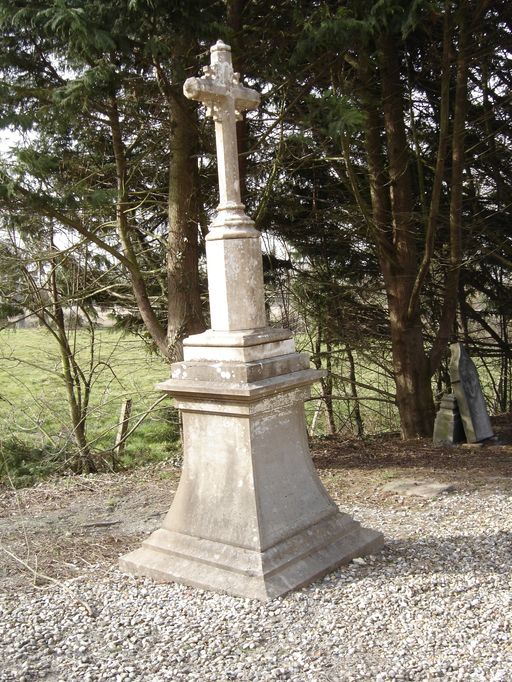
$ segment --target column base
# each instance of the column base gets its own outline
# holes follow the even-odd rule
[[[179,533],[162,528],[156,531],[143,543],[142,547],[121,558],[120,563],[121,569],[133,574],[148,576],[164,582],[174,581],[191,586],[242,597],[268,601],[313,581],[354,558],[374,553],[381,549],[383,542],[383,534],[362,527],[348,515],[336,512],[261,552]]]
[[[184,453],[183,471],[172,505],[160,529],[156,531],[135,551],[121,558],[120,567],[128,572],[239,596],[267,601],[312,581],[353,558],[378,551],[383,545],[383,534],[365,528],[346,514],[341,513],[321,483],[310,456],[304,413],[304,400],[310,396],[310,385],[322,376],[322,372],[310,369],[307,356],[294,352],[289,331],[266,329],[237,332],[210,332],[190,338],[185,343],[185,361],[172,366],[172,378],[158,386],[174,398],[182,416]]]

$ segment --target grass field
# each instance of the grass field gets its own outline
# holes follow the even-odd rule
[[[62,471],[66,468],[67,453],[72,445],[72,436],[65,387],[62,376],[57,345],[49,333],[41,329],[0,331],[0,477],[13,479],[16,484],[26,484],[48,473]],[[93,360],[94,368],[91,400],[87,429],[88,439],[96,453],[107,452],[114,444],[122,400],[132,398],[131,426],[162,394],[154,388],[155,383],[166,379],[170,371],[160,357],[148,354],[141,340],[133,336],[125,337],[108,330],[98,330],[95,336]],[[178,443],[177,417],[168,400],[164,400],[149,415],[128,440],[122,462],[123,466],[132,466],[138,462],[164,459],[175,453]],[[78,331],[73,341],[79,362],[84,368],[88,368],[91,357],[91,341],[88,332]]]
[[[63,473],[69,470],[70,454],[74,445],[57,344],[47,331],[40,329],[0,331],[0,482],[9,482],[16,485],[28,485],[52,473]],[[132,398],[132,427],[162,395],[153,387],[169,375],[169,368],[159,356],[149,354],[140,338],[100,329],[95,334],[92,360],[94,368],[91,401],[87,426],[87,435],[100,468],[107,468],[112,459],[109,453],[114,445],[121,405],[124,399]],[[377,347],[371,357],[361,354],[356,356],[358,391],[365,435],[400,430],[396,406],[386,398],[394,389],[392,377],[385,369],[390,349]],[[125,467],[171,458],[178,459],[181,452],[177,414],[170,400],[164,399],[151,412],[129,438],[120,464]],[[335,379],[333,409],[337,432],[350,438],[355,432],[354,410],[356,405],[349,397],[349,384]],[[306,415],[310,433],[320,436],[330,433],[324,402],[314,399],[306,403]],[[87,331],[78,331],[73,339],[76,355],[82,367],[88,368],[91,360],[91,339]],[[334,376],[348,376],[348,368],[343,353],[335,352],[332,358]],[[491,395],[486,372],[479,366],[484,390]],[[299,350],[311,353],[299,334],[295,339]],[[320,384],[313,386],[313,398],[320,396]]]
[[[0,331],[0,481],[23,485],[30,484],[52,473],[65,473],[69,468],[69,455],[74,445],[65,387],[57,344],[49,333],[42,329]],[[108,330],[96,330],[92,358],[95,367],[86,435],[101,469],[109,465],[108,452],[114,445],[121,405],[124,399],[132,398],[131,426],[162,396],[153,386],[168,376],[169,368],[159,356],[149,354],[140,339]],[[166,399],[154,408],[138,429],[128,439],[125,452],[120,462],[124,468],[153,461],[179,457],[180,451],[178,420],[171,402]],[[362,400],[361,409],[368,433],[399,428],[395,406]],[[329,429],[323,403],[314,400],[306,404],[306,417],[312,432],[318,437],[328,433]],[[89,369],[91,358],[91,338],[87,331],[77,331],[72,340],[79,364],[85,369]],[[337,399],[333,405],[338,428],[348,434],[353,430],[353,402]],[[369,387],[392,388],[390,379],[374,367],[364,369],[364,379]],[[335,359],[336,371],[347,374],[340,359]],[[341,384],[335,392],[344,394],[347,384]],[[299,350],[311,351],[302,347],[300,334],[296,339]],[[320,385],[313,386],[313,396],[319,396]],[[361,389],[359,394],[363,397],[372,391]]]

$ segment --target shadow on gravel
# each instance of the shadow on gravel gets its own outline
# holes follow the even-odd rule
[[[512,570],[512,533],[508,531],[500,531],[490,534],[483,534],[476,536],[451,536],[439,538],[429,537],[422,540],[395,540],[387,543],[387,552],[389,557],[407,562],[406,571],[413,573],[430,572],[437,567],[444,572],[453,573],[464,573],[469,572],[510,574]]]
[[[409,539],[387,540],[384,549],[365,565],[350,565],[351,570],[356,571],[353,582],[370,578],[374,575],[377,580],[382,578],[383,574],[388,577],[414,575],[457,574],[508,575],[512,574],[512,531],[499,531],[489,535],[467,536],[427,537],[421,540]]]

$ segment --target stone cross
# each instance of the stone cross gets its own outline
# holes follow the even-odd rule
[[[206,239],[206,248],[211,321],[211,327],[214,332],[229,332],[240,330],[263,328],[267,326],[265,309],[260,234],[255,228],[253,221],[244,213],[244,206],[241,202],[236,129],[236,121],[243,111],[256,108],[260,100],[259,93],[239,84],[239,74],[233,72],[230,47],[219,40],[211,49],[211,64],[203,69],[204,75],[200,78],[188,78],[184,85],[184,93],[186,97],[206,104],[208,113],[215,121],[220,200],[216,215]]]
[[[170,509],[161,526],[138,549],[122,557],[119,564],[125,571],[266,601],[313,580],[352,558],[376,552],[383,545],[382,533],[365,528],[338,509],[323,487],[310,458],[303,404],[310,394],[310,385],[321,378],[324,372],[310,369],[308,356],[296,352],[291,331],[269,327],[266,321],[260,236],[240,204],[236,127],[236,113],[256,106],[260,97],[255,92],[241,86],[232,70],[230,48],[219,41],[212,49],[212,62],[202,78],[187,79],[184,89],[186,96],[205,103],[215,119],[220,189],[220,210],[205,240],[212,329],[184,339],[184,361],[172,364],[172,377],[158,386],[174,398],[182,416],[184,461],[180,482]]]
[[[213,226],[220,225],[226,226],[227,222],[234,225],[247,224],[248,220],[244,213],[244,207],[241,203],[236,128],[236,121],[241,119],[243,111],[257,108],[261,98],[258,92],[239,84],[240,75],[233,71],[230,46],[219,40],[211,49],[211,64],[203,68],[204,75],[200,78],[190,78],[186,80],[183,90],[186,97],[204,103],[207,108],[207,115],[212,116],[215,123],[220,202],[218,208],[219,214]]]

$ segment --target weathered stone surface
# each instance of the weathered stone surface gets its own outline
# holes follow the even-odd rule
[[[239,362],[221,361],[217,362],[193,361],[174,363],[171,368],[171,379],[188,379],[188,381],[228,382],[232,384],[242,384],[260,381],[265,379],[303,370],[309,369],[310,365],[309,358],[305,353],[290,353],[288,354],[245,363]],[[165,386],[159,385],[161,389],[166,390]]]
[[[211,318],[211,328],[215,331],[227,331],[245,329],[262,328],[266,326],[266,317],[264,301],[263,278],[260,237],[255,229],[256,238],[207,240],[206,246]]]
[[[220,201],[217,211],[217,216],[212,225],[207,241],[241,236],[252,238],[256,232],[250,219],[245,213],[243,204],[241,204],[236,131],[236,121],[240,120],[243,111],[258,108],[260,97],[258,92],[240,85],[239,74],[233,72],[230,47],[219,40],[211,49],[211,64],[203,68],[204,75],[200,78],[188,78],[184,85],[184,93],[186,97],[204,103],[207,108],[207,115],[213,117],[215,128]]]
[[[445,394],[442,399],[439,410],[436,416],[434,427],[433,440],[434,444],[443,445],[451,445],[465,441],[465,435],[463,426],[455,395],[451,394]]]
[[[407,479],[397,479],[383,486],[383,491],[397,493],[402,495],[417,496],[428,499],[439,496],[441,494],[451,492],[455,490],[455,485],[451,483],[440,483],[435,481],[419,480]]]
[[[286,330],[265,327],[258,330],[239,330],[231,332],[221,332],[209,330],[201,334],[191,336],[184,340],[184,361],[201,361],[206,360],[216,362],[220,361],[231,362],[254,362],[295,352],[295,345],[290,332]]]
[[[287,391],[267,380],[212,396],[207,393],[211,384],[204,380],[185,396],[182,379],[171,380],[162,386],[175,397],[183,418],[184,467],[175,499],[161,529],[157,531],[137,550],[121,559],[121,567],[128,571],[238,595],[266,600],[306,583],[357,556],[378,551],[384,542],[381,534],[364,528],[345,514],[340,514],[320,482],[310,457],[302,403],[309,394],[309,384],[318,376],[314,370],[305,381],[300,370],[286,375]]]
[[[177,533],[163,528],[157,531],[136,551],[121,558],[121,568],[131,573],[153,577],[158,580],[179,582],[192,586],[267,601],[315,580],[341,564],[349,563],[355,556],[371,554],[381,548],[382,542],[377,533],[362,528],[347,515],[333,514],[315,524],[263,551],[254,550]]]
[[[457,401],[466,437],[468,443],[479,442],[491,438],[494,434],[483,395],[476,367],[461,343],[453,343],[451,347],[450,376],[452,385],[452,389]]]
[[[194,364],[194,378],[189,380],[187,363],[182,363],[183,373],[178,380],[171,379],[158,384],[157,388],[168,392],[175,397],[183,395],[217,399],[221,399],[223,394],[231,399],[237,399],[243,401],[247,398],[253,398],[263,396],[280,391],[289,391],[299,386],[304,386],[308,387],[322,376],[322,372],[311,369],[298,369],[294,372],[267,377],[249,383],[245,382],[230,382],[227,378],[215,380],[201,380],[200,363]],[[211,367],[205,366],[205,374],[209,376],[211,372]],[[225,371],[225,377],[229,373]]]
[[[240,85],[231,68],[230,48],[219,42],[212,50],[212,63],[202,79],[188,79],[184,89],[186,95],[206,103],[215,121],[219,168],[220,202],[217,215],[206,241],[212,329],[184,340],[184,362],[173,364],[171,378],[158,386],[175,398],[183,420],[184,467],[176,495],[162,527],[151,535],[140,548],[120,559],[120,565],[126,571],[242,596],[267,600],[307,583],[352,558],[377,551],[383,544],[383,534],[363,528],[346,514],[341,514],[321,484],[310,457],[303,406],[312,385],[323,373],[309,368],[307,357],[296,352],[290,331],[266,327],[260,238],[240,201],[235,123],[236,112],[253,107],[260,97]]]

